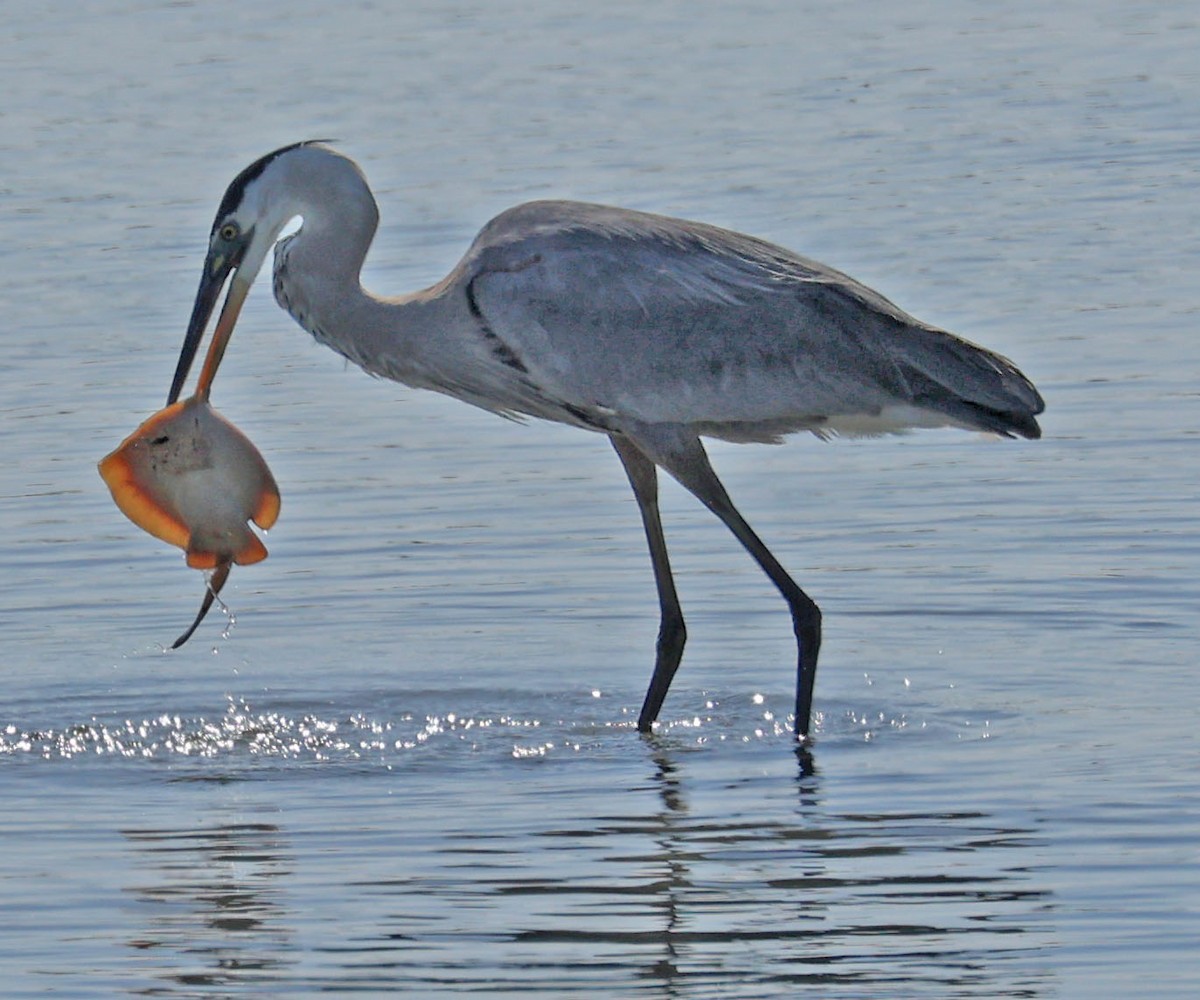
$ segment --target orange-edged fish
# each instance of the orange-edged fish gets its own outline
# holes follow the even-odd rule
[[[144,422],[120,446],[99,463],[99,471],[120,510],[138,527],[186,552],[188,566],[214,571],[207,584],[204,601],[193,625],[172,647],[182,646],[203,619],[228,576],[231,564],[252,564],[267,557],[267,549],[246,522],[252,521],[265,531],[275,523],[280,509],[280,497],[275,480],[260,453],[243,433],[213,410],[204,392],[164,408]]]

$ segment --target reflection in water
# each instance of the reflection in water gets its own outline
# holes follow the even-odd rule
[[[641,882],[617,894],[603,888],[583,907],[562,905],[581,891],[574,879],[546,879],[504,889],[525,899],[529,917],[553,917],[539,926],[517,930],[513,939],[564,953],[607,955],[607,961],[639,965],[644,981],[659,983],[665,996],[690,995],[701,984],[821,985],[829,995],[842,990],[853,997],[886,984],[889,996],[950,986],[963,996],[1037,996],[1042,977],[1019,964],[1038,944],[1023,940],[1025,921],[1050,895],[1028,885],[1019,850],[1030,842],[1031,831],[996,827],[983,813],[892,813],[822,816],[816,799],[811,757],[800,761],[801,822],[794,824],[704,820],[690,816],[679,766],[661,746],[653,755],[662,809],[642,822],[597,827],[589,834],[610,845],[642,839],[649,847],[644,853],[612,853],[608,860],[641,870]],[[565,851],[580,829],[547,833]],[[541,896],[545,906],[529,906],[529,898]],[[630,900],[646,900],[642,913]]]
[[[541,822],[457,833],[425,854],[422,863],[394,878],[356,885],[354,891],[388,898],[390,917],[362,950],[376,976],[384,965],[393,985],[455,992],[505,988],[552,994],[609,986],[617,977],[660,996],[767,995],[800,985],[819,985],[823,996],[926,995],[952,989],[955,996],[1040,996],[1049,991],[1039,913],[1050,906],[1049,892],[1031,884],[1028,853],[1034,831],[1005,826],[978,812],[909,812],[835,815],[823,811],[812,766],[798,776],[800,799],[792,821],[762,820],[749,784],[737,778],[718,790],[716,811],[694,808],[690,800],[715,793],[692,785],[682,758],[662,745],[653,748],[651,783],[659,805],[642,816],[564,815],[549,802],[532,806]],[[338,956],[352,970],[355,956],[344,952]]]
[[[286,979],[286,966],[292,962],[288,914],[280,898],[292,865],[278,827],[267,823],[230,823],[197,830],[131,829],[121,832],[144,858],[143,871],[153,880],[129,889],[144,915],[144,924],[128,942],[162,978],[182,986],[226,987],[251,983],[275,983]],[[159,985],[143,992],[159,996],[165,991]]]
[[[740,742],[757,719],[727,725],[725,746],[705,745],[692,724],[650,739],[597,726],[470,716],[295,716],[232,704],[223,719],[77,725],[37,733],[13,728],[8,745],[34,767],[83,756],[171,774],[158,793],[169,813],[121,831],[135,862],[124,886],[134,918],[122,935],[126,951],[137,955],[140,992],[156,995],[233,994],[250,987],[289,997],[333,991],[430,994],[505,991],[561,996],[587,991],[662,996],[772,996],[809,985],[822,997],[915,996],[1039,997],[1054,992],[1047,928],[1055,903],[1036,878],[1043,852],[1034,820],[936,804],[928,784],[823,775],[813,754],[792,752],[788,733]],[[269,786],[273,802],[268,823],[228,802],[249,787],[258,810]],[[844,764],[834,737],[824,749],[834,765]]]

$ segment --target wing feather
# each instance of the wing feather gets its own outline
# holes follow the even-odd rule
[[[796,429],[827,430],[846,417],[879,417],[887,411],[924,409],[932,422],[954,422],[1007,432],[1008,417],[981,418],[977,414],[1026,412],[1024,434],[1042,403],[1032,386],[1008,360],[914,319],[879,294],[838,271],[761,240],[706,225],[620,209],[569,202],[535,202],[504,212],[485,227],[463,262],[479,317],[524,369],[536,392],[582,412],[614,414],[645,423],[688,423],[707,433],[744,440],[769,439]]]

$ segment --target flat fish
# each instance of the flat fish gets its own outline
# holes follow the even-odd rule
[[[233,564],[248,565],[267,558],[267,550],[248,522],[268,530],[277,520],[281,504],[277,485],[263,457],[243,433],[217,413],[200,394],[169,406],[150,417],[99,463],[99,471],[119,509],[135,524],[153,536],[185,550],[188,566],[212,571],[197,619],[171,648],[182,646],[201,623],[223,586]]]

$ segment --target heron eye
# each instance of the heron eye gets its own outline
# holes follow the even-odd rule
[[[219,233],[220,238],[226,242],[230,242],[236,239],[239,234],[239,229],[234,223],[226,223],[220,228]]]

